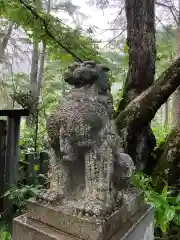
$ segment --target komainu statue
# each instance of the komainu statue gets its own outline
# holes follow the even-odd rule
[[[65,76],[65,81],[73,86],[71,90],[63,96],[55,112],[51,115],[47,121],[47,127],[51,146],[54,152],[54,156],[51,160],[51,178],[50,189],[43,191],[38,197],[38,201],[46,201],[53,204],[68,204],[72,206],[77,214],[81,214],[93,216],[102,215],[109,213],[121,203],[121,191],[127,187],[130,178],[134,170],[134,165],[132,160],[127,154],[121,153],[120,147],[121,145],[121,140],[116,131],[114,116],[113,100],[111,94],[108,74],[109,70],[106,66],[90,61],[75,64],[70,66]]]

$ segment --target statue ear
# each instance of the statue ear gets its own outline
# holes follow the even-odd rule
[[[85,61],[84,60],[83,65],[91,68],[95,68],[97,64],[95,63],[97,62],[91,61]]]

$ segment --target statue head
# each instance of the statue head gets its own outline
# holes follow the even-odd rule
[[[90,86],[94,84],[96,85],[98,90],[100,94],[106,94],[107,91],[110,91],[109,76],[108,77],[109,68],[101,64],[98,64],[92,61],[85,61],[82,63],[77,63],[73,64],[68,67],[68,71],[65,74],[65,81],[71,85],[76,86],[74,87],[78,88],[82,87],[86,85],[90,85]]]

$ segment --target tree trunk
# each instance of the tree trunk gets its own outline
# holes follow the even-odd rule
[[[154,171],[152,176],[156,182],[156,186],[158,189],[162,189],[165,180],[167,182],[169,186],[173,186],[179,188],[180,186],[180,175],[179,177],[180,169],[180,88],[179,86],[175,92],[174,91],[172,102],[173,103],[172,110],[172,124],[173,128],[166,142],[164,147],[164,151],[160,158],[158,163]],[[177,57],[179,57],[180,59],[180,0],[179,1],[179,8],[178,15],[176,38],[177,36]]]
[[[29,92],[29,97],[31,97],[32,98],[34,102],[33,101],[33,106],[36,108],[38,103],[37,104],[38,98],[38,88],[37,79],[38,73],[39,55],[39,50],[38,48],[39,44],[35,41],[34,40],[33,47],[31,62],[31,70],[30,75]],[[26,119],[26,124],[28,127],[34,122],[34,118],[36,118],[36,109],[35,110],[34,108],[32,113],[31,111],[30,117],[29,115]]]
[[[166,102],[169,97],[180,85],[180,58],[178,58],[167,70],[163,72],[161,76],[156,80],[154,84],[136,98],[120,113],[116,119],[117,129],[119,134],[121,138],[121,146],[125,151],[127,153],[132,157],[132,151],[133,147],[136,143],[138,138],[142,132],[142,129],[149,124],[154,117],[159,108]]]
[[[180,88],[178,88],[173,95],[173,100],[171,101],[173,101],[172,116],[172,127],[176,127],[178,123],[178,122],[180,119]]]
[[[30,89],[31,93],[34,98],[36,102],[35,105],[37,109],[35,109],[35,113],[27,118],[27,124],[28,126],[35,121],[37,125],[38,114],[37,111],[38,111],[39,97],[41,93],[40,94],[40,90],[42,86],[44,69],[44,65],[46,50],[46,41],[44,41],[43,40],[41,53],[40,54],[39,47],[39,42],[38,44],[35,40],[33,44],[32,61],[31,65],[30,84]],[[42,7],[41,0],[35,0],[37,7],[41,9]],[[49,14],[50,10],[51,0],[48,0],[48,7],[47,5],[48,12]]]
[[[10,37],[13,29],[13,23],[9,23],[9,24],[6,30],[5,29],[5,34],[0,44],[0,63],[2,64],[4,62],[4,58],[5,50],[6,48]]]
[[[173,127],[177,126],[177,125],[180,120],[180,89],[179,87],[173,95],[173,100],[172,117],[172,125]],[[177,52],[177,57],[179,57],[180,55],[180,0],[179,1],[179,6],[178,19],[177,23],[178,21],[176,36],[177,42],[176,40],[177,49],[176,54]]]
[[[129,48],[129,70],[127,76],[123,93],[123,98],[118,107],[117,116],[121,113],[129,103],[150,86],[154,83],[155,67],[156,52],[155,41],[155,0],[126,0],[126,4],[127,28],[127,44]],[[136,164],[137,170],[144,170],[146,166],[152,151],[156,144],[156,141],[149,124],[147,124],[140,132],[136,132],[134,142],[130,145],[128,145],[128,150],[125,146],[125,148],[131,156]]]
[[[123,97],[127,105],[128,103],[153,84],[154,80],[155,70],[156,50],[155,43],[155,0],[126,0],[126,15],[128,20],[127,27],[127,44],[129,48],[129,68],[123,94]]]
[[[37,80],[38,72],[39,56],[39,51],[38,47],[39,49],[38,43],[34,41],[33,46],[32,56],[31,65],[30,82],[30,88],[32,92],[32,94],[36,96],[37,94]]]
[[[178,123],[172,130],[166,142],[164,147],[164,151],[160,158],[158,163],[152,175],[153,178],[156,186],[157,190],[162,189],[164,185],[164,181],[166,181],[167,182],[169,186],[173,186],[178,188],[179,190],[180,184],[180,134],[180,124]]]
[[[1,84],[3,83],[4,75],[4,70],[7,69],[7,65],[6,65],[8,61],[6,54],[6,48],[8,44],[13,28],[13,24],[12,23],[8,23],[8,25],[3,34],[3,37],[1,41],[0,42],[0,77],[2,82]],[[0,91],[0,95],[1,101],[0,107],[12,107],[12,100],[4,89],[4,86],[3,86]]]
[[[40,96],[40,89],[42,88],[43,84],[43,78],[44,68],[46,53],[46,43],[45,39],[42,43],[42,50],[40,56],[39,66],[38,79],[37,81],[39,94]],[[50,13],[51,7],[51,0],[48,0],[47,5],[47,13]]]
[[[169,125],[169,101],[167,100],[165,104],[164,110],[165,108],[164,121],[164,125],[165,127]]]
[[[43,44],[42,49],[40,54],[39,65],[38,80],[37,78],[38,89],[39,95],[40,93],[40,89],[41,89],[43,85],[43,81],[44,65],[45,61],[46,47],[46,43],[44,40]]]

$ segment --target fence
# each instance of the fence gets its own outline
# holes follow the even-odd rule
[[[46,176],[48,172],[49,162],[49,158],[48,153],[44,152],[39,153],[41,154],[34,153],[24,154],[24,159],[20,160],[18,165],[19,169],[18,174],[17,184],[21,183],[27,185],[28,185],[34,184],[38,182],[41,183],[39,184],[44,183],[44,178],[40,176]],[[7,209],[10,210],[11,204],[7,198],[3,198],[4,193],[8,190],[10,186],[8,186],[4,176],[7,174],[7,170],[5,166],[5,161],[4,164],[1,157],[0,176],[0,192],[1,196],[0,201],[0,211],[1,215],[8,215],[7,210]]]
[[[48,163],[49,157],[47,152],[41,152],[40,154],[34,153],[25,154],[23,159],[20,160],[19,149],[19,117],[18,124],[15,124],[17,120],[17,115],[15,118],[9,116],[8,121],[4,120],[0,120],[0,198],[0,213],[7,213],[7,216],[10,210],[12,205],[10,201],[6,198],[7,199],[1,198],[4,194],[9,188],[11,186],[19,182],[23,182],[25,184],[32,184],[38,178],[39,174],[46,174],[48,171]]]
[[[36,153],[32,153],[26,154],[24,155],[24,159],[19,161],[19,171],[18,182],[22,182],[25,184],[33,184],[39,177],[39,175],[46,175],[48,171],[49,161],[49,156],[47,152],[42,152],[38,154]]]

